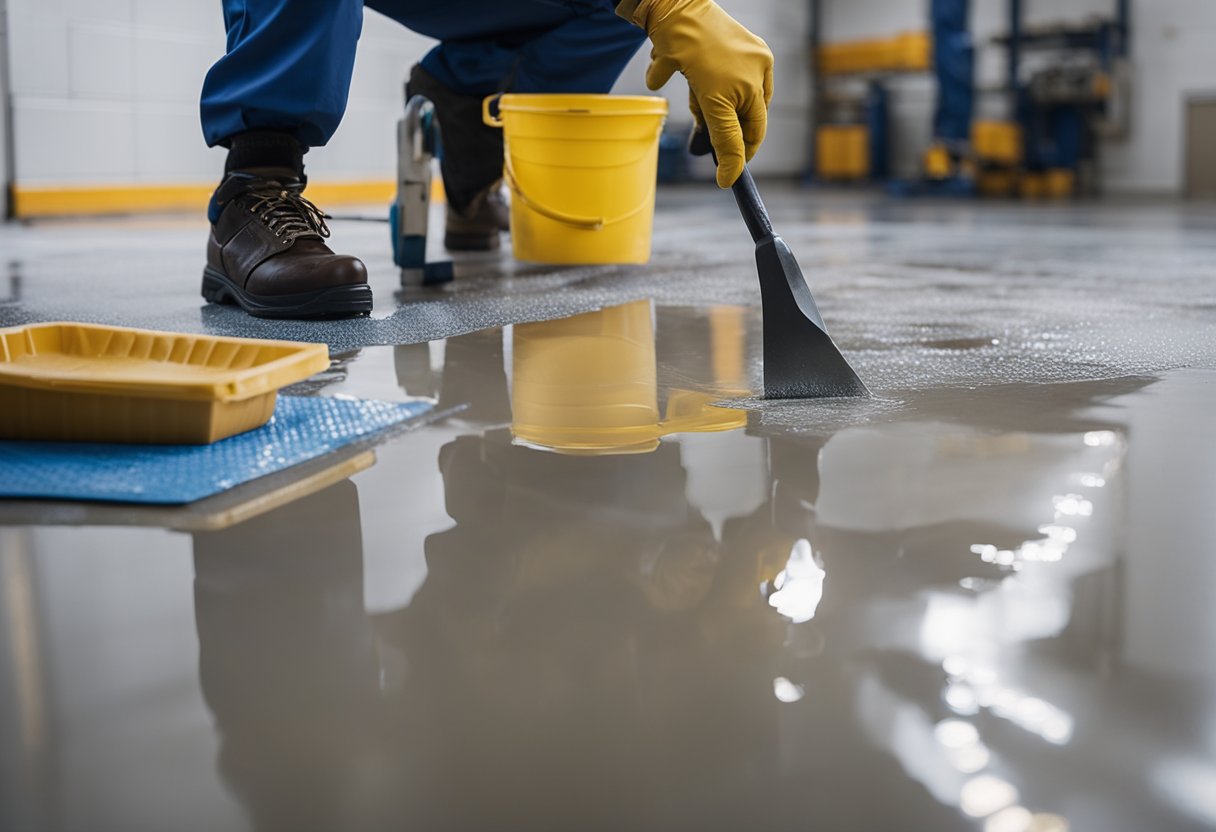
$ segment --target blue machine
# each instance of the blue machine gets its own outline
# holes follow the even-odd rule
[[[880,81],[871,81],[868,86],[864,109],[864,119],[868,132],[869,140],[870,174],[873,179],[886,180],[890,174],[890,158],[889,93],[885,85]]]
[[[974,47],[969,31],[969,0],[932,0],[930,13],[935,77],[937,82],[937,95],[933,123],[933,138],[952,148],[963,146],[969,141],[974,99]]]
[[[1007,47],[1007,86],[1011,99],[1011,112],[1022,127],[1024,164],[1028,170],[1067,169],[1075,172],[1096,159],[1098,147],[1098,125],[1110,117],[1116,94],[1111,88],[1118,83],[1120,66],[1128,57],[1130,40],[1130,0],[1116,0],[1114,18],[1078,25],[1066,25],[1026,32],[1022,25],[1023,0],[1009,0],[1009,33],[995,41]],[[1024,81],[1020,76],[1022,54],[1030,49],[1061,50],[1090,53],[1097,59],[1092,65],[1048,67]]]
[[[1095,149],[1090,132],[1087,128],[1087,107],[1077,103],[1044,104],[1035,100],[1024,86],[1018,93],[1017,121],[1022,125],[1024,141],[1024,165],[1031,170],[1043,170],[1057,168],[1076,170],[1083,162],[1093,158]]]
[[[398,167],[396,198],[390,209],[389,221],[392,237],[393,262],[401,269],[401,285],[435,285],[452,281],[454,272],[451,260],[428,261],[426,256],[433,173],[432,160],[441,153],[441,140],[432,102],[420,95],[407,99],[404,116],[397,125]]]

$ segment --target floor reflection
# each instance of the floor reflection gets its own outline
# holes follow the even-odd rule
[[[260,829],[924,829],[1046,830],[1200,828],[1175,794],[1146,785],[1142,772],[1189,746],[1179,734],[1209,711],[1181,681],[1120,666],[1125,617],[1121,519],[1127,439],[1121,424],[1092,414],[1095,402],[1145,386],[1144,379],[978,394],[961,410],[957,394],[924,394],[892,421],[824,434],[771,431],[755,417],[744,439],[764,474],[758,501],[724,514],[693,495],[721,491],[717,505],[743,506],[742,485],[729,475],[698,481],[731,434],[692,442],[687,431],[741,428],[748,414],[713,402],[745,391],[750,329],[728,315],[661,312],[642,304],[563,321],[485,332],[393,352],[398,383],[411,395],[435,396],[462,428],[437,454],[451,526],[425,537],[426,580],[405,607],[373,616],[365,611],[359,493],[350,481],[226,531],[194,535],[201,684],[222,740],[217,768]],[[1154,741],[1137,725],[1152,702]]]

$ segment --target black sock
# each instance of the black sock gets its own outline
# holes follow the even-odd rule
[[[225,178],[234,171],[256,171],[261,175],[283,176],[279,171],[288,171],[302,183],[306,182],[304,171],[303,156],[307,149],[289,133],[270,130],[256,130],[237,134],[226,142],[229,148],[224,171]],[[209,202],[207,214],[212,224],[218,221],[222,207],[218,201],[218,189]]]
[[[289,133],[269,130],[255,130],[237,134],[231,138],[228,155],[225,165],[225,175],[235,170],[245,170],[259,168],[277,168],[293,170],[302,179],[304,170],[303,156],[307,149]]]

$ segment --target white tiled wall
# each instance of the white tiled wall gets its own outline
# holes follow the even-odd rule
[[[1134,3],[1136,25],[1132,56],[1134,75],[1132,99],[1133,134],[1128,142],[1111,147],[1105,158],[1107,176],[1111,187],[1139,190],[1181,191],[1184,174],[1185,110],[1187,97],[1193,95],[1216,95],[1216,60],[1212,47],[1216,40],[1216,4],[1210,0],[1140,0]]]
[[[196,104],[204,75],[225,44],[219,0],[8,0],[17,179],[21,185],[212,181],[222,166],[222,152],[203,147]],[[1189,93],[1216,92],[1216,69],[1207,46],[1216,38],[1216,3],[1211,0],[1133,0],[1135,88],[1133,137],[1122,145],[1111,145],[1105,157],[1105,179],[1114,188],[1176,191],[1180,190],[1184,98]],[[401,106],[401,84],[410,65],[430,47],[428,41],[369,11],[366,16],[346,120],[330,146],[309,153],[309,170],[314,179],[381,179],[393,172],[393,127]],[[806,165],[810,88],[806,54],[807,3],[802,0],[720,0],[729,11],[768,40],[776,56],[777,95],[773,103],[769,139],[754,166],[762,173],[795,173]],[[825,37],[830,40],[888,34],[926,26],[928,0],[824,0]],[[934,87],[923,77],[898,81],[893,99],[898,168],[909,168],[928,138]],[[1003,77],[1003,50],[984,45],[991,35],[1003,29],[1006,0],[972,0],[973,31],[980,46],[980,83],[997,85]],[[1025,0],[1029,22],[1081,18],[1094,13],[1110,13],[1115,0]],[[621,92],[642,92],[647,49],[643,48],[617,86]],[[678,76],[663,93],[672,101],[672,121],[686,121],[686,89]],[[981,113],[1000,115],[1000,96],[980,101]]]
[[[766,39],[775,56],[774,78],[776,92],[771,106],[768,133],[764,147],[751,166],[757,172],[767,174],[792,174],[804,172],[808,162],[810,87],[809,63],[805,46],[808,35],[808,5],[800,0],[718,0],[719,4],[750,29]],[[645,87],[644,78],[649,59],[649,45],[645,43],[618,82],[616,92],[628,94],[651,94]],[[668,99],[670,107],[669,124],[690,124],[692,119],[688,109],[688,90],[678,73],[660,93]]]
[[[222,167],[223,151],[205,149],[198,121],[198,95],[206,71],[225,46],[219,0],[7,0],[12,26],[12,82],[16,127],[16,177],[21,185],[210,182]],[[360,46],[348,109],[341,129],[329,146],[310,151],[307,162],[313,180],[379,179],[393,176],[393,129],[401,107],[401,86],[410,66],[429,48],[431,42],[368,10]],[[778,58],[778,89],[769,141],[755,167],[763,171],[796,172],[805,165],[808,89],[803,43],[806,31],[805,4],[791,0],[728,0],[724,4],[745,23],[768,38]],[[619,83],[622,91],[644,92],[645,48]],[[687,121],[686,88],[677,77],[666,92],[673,102],[673,121]]]
[[[17,183],[21,185],[206,181],[214,177],[223,157],[202,147],[197,101],[203,75],[224,44],[219,4],[203,0],[8,0]]]
[[[7,75],[8,69],[6,0],[0,0],[0,218],[8,217],[9,207],[8,203],[9,197],[8,188],[11,172],[8,168],[9,133],[8,112],[8,86]]]

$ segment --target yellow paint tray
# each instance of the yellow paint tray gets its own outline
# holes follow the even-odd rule
[[[44,323],[0,330],[0,439],[87,441],[162,444],[207,444],[264,425],[274,411],[278,389],[329,367],[327,345],[184,334],[75,323]]]

